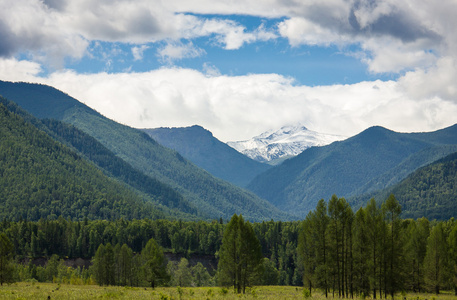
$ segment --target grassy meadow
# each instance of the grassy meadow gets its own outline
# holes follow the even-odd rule
[[[305,299],[302,288],[286,286],[261,286],[246,290],[246,294],[236,295],[232,289],[228,289],[219,287],[187,288],[172,287],[151,289],[152,288],[113,287],[115,286],[103,287],[96,285],[76,285],[49,283],[34,283],[22,282],[0,287],[0,299],[133,299],[137,300],[142,299],[159,299],[163,300],[168,299],[224,299],[228,300],[233,299],[279,299],[283,300],[292,299]],[[449,300],[457,298],[453,294],[449,293],[444,293],[439,295],[429,294],[414,294],[410,293],[406,295],[406,299],[417,300]],[[307,299],[326,299],[322,294],[314,293],[312,297]],[[396,299],[403,299],[404,295],[398,294]],[[331,294],[329,299],[332,299]]]

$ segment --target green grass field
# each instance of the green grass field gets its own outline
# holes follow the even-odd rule
[[[75,285],[48,283],[23,283],[0,286],[0,299],[133,299],[137,300],[144,299],[225,299],[279,299],[283,300],[294,299],[304,299],[302,288],[291,287],[287,286],[261,286],[250,289],[243,295],[234,294],[232,289],[226,289],[218,287],[190,288],[181,288],[173,287],[152,289],[148,288],[114,287],[102,287],[95,285]],[[444,293],[440,295],[426,294],[409,294],[405,296],[409,300],[447,300],[456,299],[456,297],[450,293],[446,294]],[[326,299],[323,295],[315,293],[310,299]],[[396,299],[403,299],[402,295],[398,294]],[[329,299],[333,299],[330,295]]]

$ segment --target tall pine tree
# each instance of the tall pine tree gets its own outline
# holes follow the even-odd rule
[[[218,278],[221,285],[232,285],[237,293],[245,292],[246,287],[256,283],[262,273],[262,266],[263,260],[260,243],[254,232],[250,223],[248,222],[245,223],[242,216],[233,215],[224,232],[222,243],[219,253],[218,274]]]

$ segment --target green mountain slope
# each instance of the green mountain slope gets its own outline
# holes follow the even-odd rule
[[[394,187],[389,191],[394,194],[401,205],[404,217],[418,218],[424,216],[430,219],[439,219],[444,220],[457,217],[457,152],[446,157],[416,171]]]
[[[213,175],[220,178],[242,187],[246,186],[254,177],[270,168],[268,164],[263,164],[253,160],[237,151],[214,137],[211,132],[199,126],[195,125],[190,127],[180,128],[168,128],[142,129],[145,132],[158,142],[166,147],[176,150],[184,157]]]
[[[0,82],[0,93],[34,115],[43,118],[53,118],[71,124],[94,138],[118,157],[146,175],[170,186],[183,196],[197,208],[202,217],[219,218],[229,218],[235,213],[242,213],[249,220],[280,219],[291,218],[269,203],[250,192],[234,186],[222,180],[215,178],[205,171],[195,166],[176,152],[160,145],[142,131],[125,126],[108,119],[67,95],[52,88],[52,92],[49,92],[50,87],[35,84]],[[52,110],[48,113],[46,108],[53,106]]]
[[[457,216],[457,153],[453,153],[443,158],[438,160],[426,166],[419,168],[400,182],[386,189],[380,190],[348,199],[352,207],[358,207],[365,204],[367,199],[374,198],[381,201],[393,193],[401,205],[403,217],[416,219],[422,217],[433,219],[446,220]]]
[[[310,148],[294,158],[287,160],[281,165],[271,169],[255,178],[248,187],[258,195],[270,201],[278,207],[286,211],[297,211],[303,216],[310,210],[314,208],[320,198],[329,199],[333,193],[343,197],[349,197],[364,191],[371,191],[389,186],[396,183],[418,168],[454,151],[457,143],[457,126],[453,126],[433,133],[419,133],[411,134],[394,132],[381,127],[373,127],[347,140],[333,143],[327,146]]]
[[[73,126],[57,120],[44,119],[42,122],[52,133],[64,143],[71,147],[105,171],[111,176],[127,184],[137,190],[148,195],[161,204],[167,207],[174,209],[175,208],[183,212],[194,214],[198,213],[196,208],[187,201],[178,193],[170,187],[140,172],[118,157],[95,139]]]
[[[18,115],[8,110],[4,104],[7,100],[0,98],[0,218],[14,220],[22,219],[35,220],[42,218],[54,219],[60,216],[65,218],[82,219],[86,217],[90,219],[145,218],[164,218],[164,214],[156,209],[152,203],[143,201],[138,195],[120,183],[107,177],[97,168],[83,159],[73,151],[54,140]]]

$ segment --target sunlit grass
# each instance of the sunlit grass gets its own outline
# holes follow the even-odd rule
[[[27,283],[23,282],[9,285],[3,285],[0,289],[0,299],[133,299],[137,300],[144,299],[159,299],[163,300],[168,299],[224,299],[228,300],[233,299],[278,299],[282,300],[295,299],[304,299],[303,293],[303,289],[299,287],[281,286],[261,286],[247,289],[245,294],[238,295],[230,288],[213,287],[191,288],[181,288],[177,287],[159,288],[154,289],[141,287],[102,287],[95,285],[76,285],[49,283]],[[457,299],[452,293],[444,293],[439,295],[429,294],[416,294],[410,293],[406,295],[406,300],[446,300]],[[325,299],[324,294],[317,292],[313,292],[312,297],[307,299],[318,300]],[[403,300],[404,295],[398,294],[395,298]],[[331,293],[328,299],[333,299]]]

